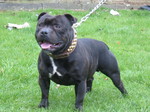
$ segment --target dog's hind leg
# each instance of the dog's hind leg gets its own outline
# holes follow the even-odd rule
[[[120,91],[123,95],[127,94],[126,88],[125,90],[122,80],[121,82],[119,67],[118,69],[118,66],[117,61],[114,55],[109,51],[109,52],[104,55],[100,58],[99,63],[98,70],[99,70],[111,79],[113,83]]]
[[[120,73],[119,72],[113,73],[109,75],[108,73],[107,76],[111,79],[113,83],[120,91],[123,95],[126,95],[127,93],[126,89],[124,87],[123,83],[120,78]]]
[[[92,85],[94,78],[93,77],[86,80],[88,81],[86,82],[87,84],[86,92],[88,92],[92,91]]]

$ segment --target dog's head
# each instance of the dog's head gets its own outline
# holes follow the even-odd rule
[[[54,54],[56,55],[61,53],[69,47],[74,37],[74,31],[72,27],[73,24],[77,22],[77,19],[72,16],[73,15],[68,14],[53,16],[50,15],[44,12],[38,16],[38,21],[35,36],[37,41],[39,45],[46,53],[50,54]]]

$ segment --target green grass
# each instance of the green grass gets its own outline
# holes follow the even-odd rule
[[[106,76],[100,73],[96,73],[92,92],[86,95],[84,103],[84,111],[87,112],[150,112],[150,12],[146,11],[132,10],[119,10],[121,16],[111,16],[109,13],[109,9],[102,8],[94,13],[87,21],[77,28],[78,34],[78,38],[91,38],[104,41],[110,48],[117,58],[120,67],[121,75],[122,79],[127,90],[128,90],[129,96],[125,98],[123,98],[119,91],[115,88],[110,79],[106,80]],[[36,108],[40,101],[41,94],[38,82],[37,60],[40,49],[37,44],[35,40],[34,34],[37,21],[36,13],[37,14],[43,11],[41,10],[36,11],[19,11],[15,12],[11,11],[0,12],[0,80],[0,112],[43,112],[47,111],[52,112],[72,112],[74,109],[75,96],[74,93],[74,87],[72,86],[67,87],[63,86],[57,89],[55,83],[51,84],[50,94],[49,96],[50,106],[47,110]],[[73,15],[79,19],[89,12],[84,11],[54,10],[49,9],[44,11],[49,12],[53,15],[60,14],[69,13]],[[12,30],[10,31],[4,28],[4,25],[10,22],[11,23],[22,24],[27,21],[32,26],[29,28],[18,30]]]

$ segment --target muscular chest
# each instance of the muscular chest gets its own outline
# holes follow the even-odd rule
[[[50,70],[49,68],[49,73],[48,74],[50,79],[56,83],[58,84],[67,85],[71,85],[75,83],[75,79],[72,75],[72,73],[71,73],[69,68],[66,63],[61,62],[63,63],[60,62],[62,61],[58,62],[54,61],[53,58],[50,57],[51,65]]]

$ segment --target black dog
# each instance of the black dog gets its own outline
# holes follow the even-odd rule
[[[92,39],[77,39],[75,38],[75,34],[72,25],[78,20],[72,16],[73,15],[68,14],[53,16],[50,15],[44,12],[39,15],[37,27],[35,35],[37,42],[42,49],[38,60],[39,80],[39,84],[41,88],[42,94],[42,98],[39,107],[48,107],[48,97],[50,85],[50,80],[51,80],[58,84],[63,85],[75,85],[75,92],[76,98],[75,105],[76,109],[82,109],[83,102],[84,98],[86,92],[91,91],[92,87],[93,77],[95,71],[100,71],[109,77],[117,88],[119,89],[122,94],[127,94],[127,93],[120,78],[120,74],[117,62],[115,57],[110,51],[106,44],[100,41],[99,41]]]

